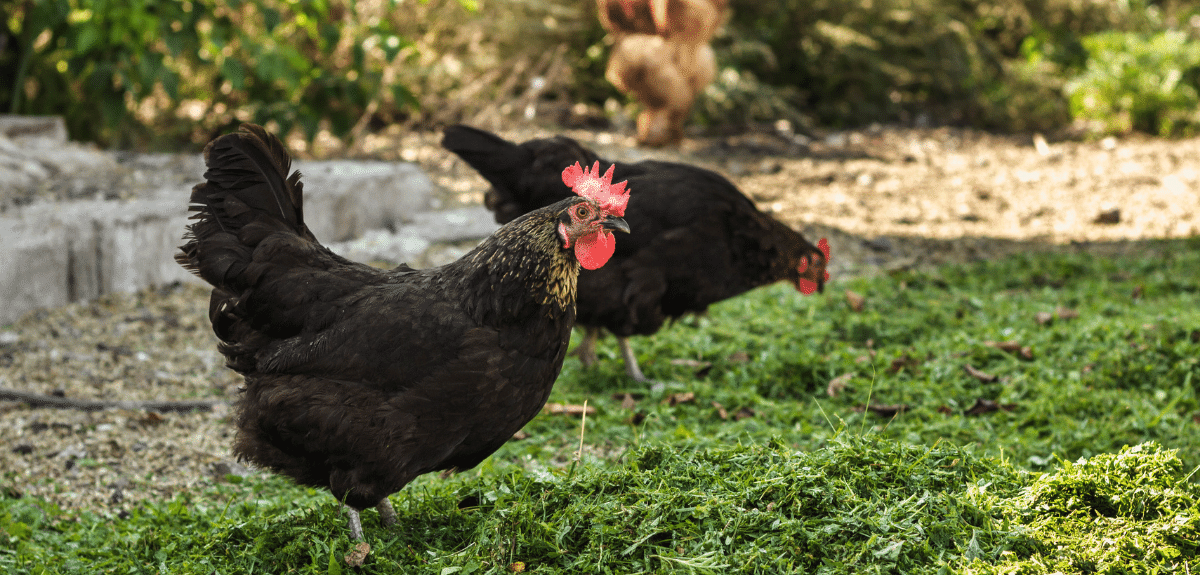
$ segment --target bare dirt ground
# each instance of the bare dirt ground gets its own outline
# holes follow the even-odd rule
[[[1188,237],[1200,233],[1200,140],[1113,139],[1096,142],[1048,142],[962,130],[881,128],[830,134],[814,142],[771,133],[691,139],[675,150],[634,149],[631,137],[610,133],[566,131],[609,158],[633,161],[649,158],[693,162],[725,173],[764,209],[805,231],[810,238],[828,237],[833,248],[834,277],[984,258],[1031,250],[1084,250],[1108,253],[1148,252],[1163,249],[1154,239]],[[240,378],[225,368],[206,320],[207,293],[196,286],[176,286],[36,312],[0,330],[0,386],[83,399],[233,399]],[[117,516],[141,499],[162,499],[241,471],[228,451],[232,433],[227,404],[211,412],[154,414],[121,410],[86,412],[29,408],[16,402],[0,402],[0,485],[7,493],[38,497],[68,508],[87,508]],[[471,169],[438,146],[438,133],[394,133],[368,137],[356,155],[419,162],[442,189],[445,206],[479,203],[487,186]],[[517,141],[553,134],[550,130],[528,128],[500,133]]]
[[[1091,142],[1048,142],[1040,136],[1000,136],[972,130],[874,127],[865,130],[829,133],[818,140],[773,133],[687,139],[680,147],[656,150],[639,149],[630,135],[579,130],[517,129],[498,132],[515,142],[562,133],[585,143],[604,157],[625,161],[655,159],[698,164],[725,174],[762,208],[813,237],[830,237],[835,272],[859,274],[898,267],[927,267],[1030,250],[1082,249],[1107,253],[1135,252],[1147,247],[1145,240],[1188,237],[1200,234],[1200,139],[1164,140],[1145,137],[1112,138]],[[367,138],[362,150],[367,156],[419,162],[445,191],[447,205],[480,203],[488,185],[464,163],[438,146],[438,133],[395,133]]]

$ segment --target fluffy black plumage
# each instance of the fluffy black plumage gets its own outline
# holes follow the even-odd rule
[[[636,163],[615,162],[614,180],[627,180],[633,191],[624,216],[633,231],[621,239],[609,264],[596,271],[583,270],[579,277],[577,322],[590,329],[580,352],[586,364],[594,360],[594,343],[598,328],[604,328],[618,337],[630,376],[644,381],[628,342],[628,336],[654,334],[666,320],[706,310],[708,305],[780,280],[822,289],[825,279],[826,255],[797,232],[761,211],[727,179],[712,171],[680,163],[645,161]],[[462,158],[492,185],[484,200],[500,224],[559,200],[572,193],[559,179],[560,166],[578,161],[586,166],[598,160],[602,171],[613,165],[571,138],[560,136],[517,144],[476,128],[461,125],[446,127],[442,145]]]
[[[573,251],[564,248],[564,233],[573,239],[614,222],[592,201],[575,195],[513,220],[456,263],[420,271],[403,265],[389,272],[346,260],[323,247],[303,223],[300,174],[289,174],[290,160],[280,141],[257,126],[245,125],[239,133],[222,136],[205,147],[206,182],[195,186],[191,198],[193,218],[176,261],[213,285],[209,315],[229,366],[245,375],[245,390],[236,407],[235,452],[241,457],[291,477],[303,484],[325,488],[354,509],[378,505],[384,514],[391,511],[385,499],[419,475],[440,469],[470,469],[496,450],[540,411],[560,370],[575,317],[576,278],[580,266]],[[575,221],[582,203],[594,208],[594,219]],[[356,513],[350,514],[352,535],[362,537]]]

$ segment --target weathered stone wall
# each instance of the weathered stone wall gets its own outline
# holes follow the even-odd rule
[[[12,322],[30,310],[178,281],[199,281],[177,265],[173,259],[187,223],[187,203],[192,185],[202,180],[203,162],[198,156],[110,153],[65,141],[65,131],[52,118],[39,123],[0,116],[0,197],[7,199],[0,206],[0,325]],[[406,163],[331,161],[293,163],[304,174],[304,217],[310,229],[322,241],[351,256],[400,261],[411,259],[434,242],[484,238],[497,228],[483,207],[431,213],[432,182],[417,166]],[[352,241],[370,231],[373,242]]]

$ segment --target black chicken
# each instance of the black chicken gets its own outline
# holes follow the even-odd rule
[[[679,163],[644,161],[636,163],[608,162],[567,136],[531,140],[519,145],[477,128],[459,125],[446,128],[442,144],[477,170],[492,186],[484,200],[500,224],[569,196],[571,191],[556,179],[556,166],[579,162],[615,169],[615,176],[639,191],[629,202],[625,217],[634,231],[618,245],[612,263],[599,270],[582,272],[579,277],[577,322],[587,328],[585,339],[577,351],[587,366],[595,361],[595,343],[602,326],[617,336],[628,374],[637,381],[645,381],[627,337],[657,333],[666,320],[691,312],[702,312],[711,304],[780,280],[790,281],[805,295],[823,289],[830,250],[824,238],[815,247],[795,231],[762,212],[730,182],[715,172]]]
[[[229,367],[245,375],[245,390],[236,407],[235,454],[308,485],[327,488],[349,507],[351,537],[362,539],[358,510],[376,505],[386,526],[397,520],[387,498],[419,475],[442,469],[470,469],[495,451],[540,411],[560,370],[575,317],[576,280],[580,267],[599,268],[612,253],[614,238],[609,230],[629,231],[621,215],[628,196],[623,187],[573,166],[561,175],[581,193],[515,219],[457,262],[424,271],[403,266],[387,272],[339,257],[320,244],[303,223],[300,173],[288,174],[291,160],[280,141],[257,126],[245,125],[240,132],[215,139],[205,148],[206,182],[195,186],[191,196],[193,218],[176,261],[214,286],[208,312]]]

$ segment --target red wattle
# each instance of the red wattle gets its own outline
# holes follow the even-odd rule
[[[798,279],[799,289],[804,295],[810,295],[817,291],[818,287],[817,283],[814,282],[805,278]]]
[[[575,243],[575,254],[582,267],[589,270],[594,270],[603,266],[611,257],[615,251],[615,239],[610,231],[600,231],[580,238]]]

